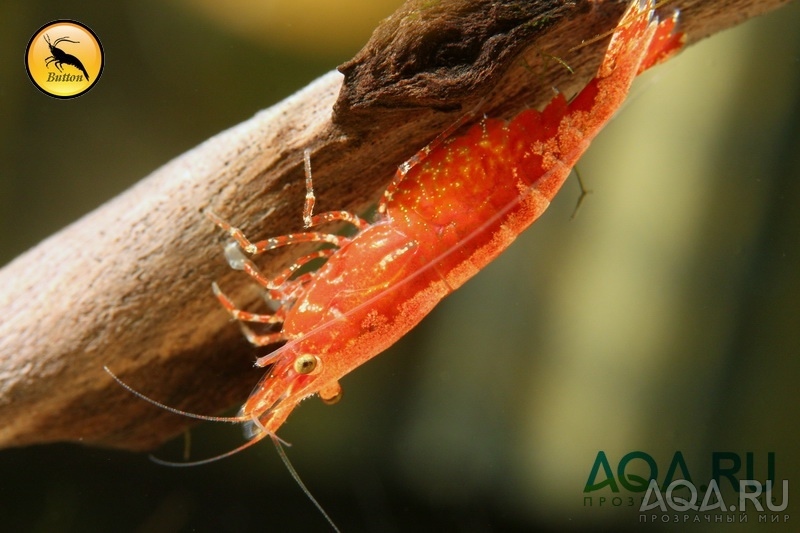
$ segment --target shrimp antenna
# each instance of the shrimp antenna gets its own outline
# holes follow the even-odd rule
[[[151,455],[149,456],[150,460],[159,465],[171,467],[189,467],[202,465],[224,459],[242,451],[259,442],[269,435],[273,442],[279,456],[292,477],[304,493],[331,526],[335,532],[339,533],[339,529],[321,505],[314,497],[302,480],[290,461],[283,447],[291,445],[272,432],[262,431],[259,435],[255,437],[234,449],[219,455],[198,461],[188,462],[174,462],[161,459]]]
[[[254,416],[247,416],[225,417],[202,415],[181,410],[168,406],[137,391],[124,382],[111,371],[107,366],[103,366],[104,370],[123,388],[140,399],[174,414],[205,421],[233,423],[252,422],[261,429],[260,433],[243,444],[222,454],[201,460],[189,462],[176,462],[165,460],[149,455],[151,461],[162,466],[175,467],[192,467],[210,463],[230,457],[256,444],[268,436],[273,442],[279,456],[294,480],[309,499],[320,512],[336,533],[341,532],[321,505],[313,496],[293,466],[284,450],[283,446],[292,446],[287,442],[281,439],[272,432],[266,431],[258,418]]]
[[[253,419],[249,416],[242,416],[230,417],[202,415],[181,410],[171,407],[151,398],[136,390],[124,382],[111,371],[107,366],[103,366],[104,369],[119,385],[132,394],[149,403],[177,415],[199,420],[216,422],[237,423],[249,422]]]
[[[108,367],[104,366],[104,370],[123,388],[140,399],[174,414],[204,421],[234,423],[254,422],[263,429],[263,427],[255,416],[250,415],[246,416],[226,417],[204,415],[183,411],[166,405],[145,395],[129,386],[114,374]],[[268,435],[287,446],[291,446],[288,442],[283,441],[273,434],[265,431],[236,448],[224,453],[205,459],[189,462],[176,462],[160,459],[150,454],[149,458],[155,463],[163,466],[178,467],[188,467],[206,464],[229,457],[259,442]]]
[[[151,461],[161,466],[174,467],[193,467],[207,464],[230,457],[250,447],[259,442],[268,435],[275,439],[281,440],[273,434],[264,433],[247,441],[241,445],[233,449],[221,454],[201,460],[186,462],[177,462],[161,459],[151,454],[148,456]]]
[[[261,435],[269,435],[272,440],[281,459],[295,481],[309,499],[324,517],[336,533],[341,532],[323,508],[313,496],[310,491],[303,482],[291,463],[281,444],[282,441],[273,433],[264,433]],[[264,437],[258,437],[259,440]]]

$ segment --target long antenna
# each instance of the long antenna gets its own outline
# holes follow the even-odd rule
[[[149,403],[174,414],[199,420],[216,422],[235,423],[251,422],[251,416],[246,416],[227,417],[221,416],[212,416],[193,413],[177,409],[169,406],[151,398],[136,390],[124,382],[111,371],[106,365],[102,367],[119,385],[132,394]]]
[[[173,408],[155,400],[135,390],[120,379],[105,365],[104,370],[123,388],[132,394],[145,401],[172,413],[178,415],[205,421],[233,423],[253,422],[260,428],[261,432],[237,448],[216,456],[192,462],[174,462],[161,459],[150,454],[150,460],[162,466],[177,467],[191,467],[206,464],[229,457],[261,441],[267,436],[271,438],[280,457],[290,474],[304,493],[328,522],[336,533],[340,533],[339,529],[302,481],[298,473],[294,468],[284,450],[283,445],[290,446],[287,442],[282,440],[272,432],[265,429],[258,418],[251,416],[223,417],[202,415]]]
[[[340,531],[333,521],[313,496],[301,479],[291,463],[282,446],[280,440],[274,434],[269,433],[277,451],[289,472],[305,494],[325,518],[336,533],[340,533]]]

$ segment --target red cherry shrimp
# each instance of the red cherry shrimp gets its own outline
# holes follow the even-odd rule
[[[358,230],[353,238],[310,230],[252,243],[242,232],[211,212],[208,216],[234,239],[240,249],[250,255],[301,242],[327,243],[336,246],[304,256],[272,280],[266,277],[238,249],[229,247],[226,254],[232,267],[243,270],[265,289],[269,298],[281,304],[272,314],[257,314],[241,310],[214,284],[214,291],[224,308],[240,323],[249,341],[259,347],[287,340],[286,344],[255,363],[269,369],[240,411],[240,418],[250,420],[250,436],[257,439],[276,432],[301,400],[315,394],[330,403],[340,396],[339,379],[393,344],[415,326],[439,301],[482,269],[543,213],[590,142],[623,103],[635,75],[679,51],[682,36],[674,31],[678,14],[659,22],[654,13],[654,1],[632,1],[614,32],[597,76],[570,102],[560,93],[541,111],[525,110],[510,121],[484,118],[460,135],[451,135],[461,124],[455,124],[399,168],[379,203],[375,220],[368,222],[344,210],[313,215],[314,198],[309,150],[304,151],[307,193],[302,218],[307,229],[332,221],[347,221]],[[328,260],[318,270],[290,279],[301,266],[320,256]],[[280,331],[257,335],[247,323],[282,324]]]
[[[138,393],[112,375],[126,390],[171,412],[203,420],[243,423],[249,440],[237,448],[214,458],[178,465],[196,465],[227,457],[270,436],[293,476],[322,512],[285,457],[276,433],[302,399],[317,394],[329,404],[341,397],[340,379],[399,340],[443,299],[486,266],[545,211],[584,151],[625,100],[635,75],[675,54],[682,47],[682,34],[675,32],[677,14],[660,21],[655,14],[655,0],[632,0],[614,31],[598,73],[570,102],[560,93],[541,111],[527,109],[508,121],[484,117],[461,134],[454,133],[473,116],[469,114],[399,167],[378,205],[374,220],[368,221],[346,211],[331,211],[315,215],[310,149],[303,152],[306,192],[302,219],[306,230],[252,243],[243,232],[211,211],[207,216],[234,240],[225,250],[230,267],[241,270],[262,287],[268,299],[279,303],[273,313],[259,314],[240,309],[215,283],[212,290],[226,311],[239,322],[248,341],[259,347],[285,341],[283,346],[255,362],[267,370],[236,417],[201,416],[171,408]],[[273,278],[266,277],[247,256],[303,242],[334,245],[303,256]],[[310,229],[335,220],[351,224],[357,231],[352,238]],[[299,269],[318,258],[326,261],[318,270],[300,274]],[[247,323],[281,326],[279,330],[262,333],[252,330]]]
[[[239,309],[214,283],[212,289],[224,308],[239,322],[250,343],[260,346],[286,341],[286,345],[256,361],[258,367],[270,367],[236,417],[204,416],[177,410],[145,397],[121,382],[129,391],[171,412],[203,420],[246,423],[253,438],[238,449],[196,464],[226,457],[276,432],[300,400],[315,394],[332,404],[342,392],[337,380],[393,344],[419,322],[442,299],[482,269],[543,213],[588,145],[623,102],[635,75],[677,53],[682,44],[682,34],[674,32],[678,14],[661,21],[655,17],[653,0],[633,0],[615,30],[597,76],[570,102],[560,93],[541,111],[527,109],[509,121],[484,118],[457,137],[451,134],[472,116],[467,115],[400,166],[381,199],[375,221],[368,222],[344,210],[313,215],[315,201],[309,149],[304,152],[306,195],[302,218],[307,229],[332,221],[346,221],[358,229],[354,237],[311,231],[280,236],[253,243],[240,231],[212,212],[206,214],[234,239],[225,249],[230,266],[245,273],[263,287],[268,297],[280,303],[273,314],[257,314]],[[243,252],[252,255],[302,242],[325,243],[336,246],[304,255],[273,279],[266,278]],[[280,331],[258,335],[244,323],[282,324]],[[304,264],[320,258],[328,261],[316,271],[291,278]]]

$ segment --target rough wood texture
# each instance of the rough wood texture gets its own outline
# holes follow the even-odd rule
[[[254,304],[259,294],[245,276],[226,267],[221,247],[226,237],[201,214],[209,206],[257,239],[299,229],[303,192],[302,149],[311,148],[319,211],[343,208],[357,211],[375,200],[396,167],[462,113],[482,101],[480,112],[507,118],[524,107],[542,105],[551,95],[552,86],[570,95],[593,75],[608,39],[592,39],[613,29],[625,3],[605,1],[531,1],[445,0],[439,2],[411,1],[380,26],[365,49],[341,68],[347,78],[331,72],[292,97],[204,143],[156,171],[133,188],[38,245],[0,270],[0,446],[15,446],[56,441],[72,441],[137,450],[151,448],[179,432],[190,422],[152,407],[123,390],[101,370],[106,364],[133,387],[171,406],[208,414],[243,401],[261,374],[250,365],[256,354],[210,293],[210,284],[215,279],[240,305]],[[788,0],[708,0],[700,2],[676,1],[663,9],[681,8],[683,29],[692,42],[782,5]],[[287,256],[276,255],[261,259],[267,273],[287,264]]]

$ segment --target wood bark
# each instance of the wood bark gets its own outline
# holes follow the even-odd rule
[[[171,161],[132,188],[34,247],[0,270],[0,445],[7,447],[68,440],[134,450],[150,449],[180,432],[191,420],[177,417],[133,397],[102,371],[105,364],[132,387],[175,408],[210,414],[242,402],[262,374],[251,366],[255,357],[266,352],[250,347],[210,292],[214,280],[243,308],[252,308],[260,294],[244,274],[228,269],[221,250],[227,237],[202,214],[209,207],[256,239],[300,230],[304,190],[302,151],[310,148],[318,210],[346,209],[358,212],[376,200],[398,165],[426,144],[448,124],[479,104],[478,112],[507,119],[524,108],[545,104],[555,87],[570,96],[593,76],[625,3],[600,0],[563,1],[418,0],[409,2],[379,27],[363,50],[337,72],[329,73],[291,97]],[[681,10],[681,27],[691,43],[783,5],[789,0],[679,0],[663,7],[662,11]],[[258,259],[266,274],[275,273],[297,255],[297,249]]]

